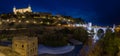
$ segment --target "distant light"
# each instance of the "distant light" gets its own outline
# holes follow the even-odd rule
[[[25,18],[25,16],[22,16],[22,18]]]
[[[47,18],[44,16],[42,16],[42,18]]]
[[[68,21],[70,22],[72,20],[69,19]]]
[[[53,19],[56,19],[54,16]]]
[[[58,24],[59,27],[61,24]]]
[[[1,20],[0,22],[0,26],[2,24]]]
[[[16,22],[16,20],[13,20],[13,22]]]
[[[75,24],[75,26],[79,27],[81,25],[79,24]]]
[[[33,21],[33,23],[38,23],[35,21]]]
[[[61,20],[61,18],[57,18],[60,20]]]
[[[9,19],[7,19],[7,22],[9,22]]]
[[[68,28],[69,27],[72,25],[68,24]]]
[[[63,20],[66,20],[64,17]]]
[[[47,22],[48,25],[51,23]]]
[[[44,22],[42,21],[39,23],[42,24]]]
[[[29,23],[28,19],[26,22],[27,23]]]
[[[21,20],[17,21],[20,23],[21,23]]]

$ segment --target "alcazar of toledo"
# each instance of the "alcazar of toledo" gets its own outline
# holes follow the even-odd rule
[[[14,14],[20,13],[31,12],[32,12],[31,6],[30,5],[26,8],[22,8],[18,9],[14,6],[13,10]]]

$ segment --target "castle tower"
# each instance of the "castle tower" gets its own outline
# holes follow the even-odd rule
[[[115,24],[113,24],[113,26],[112,31],[115,32]]]
[[[26,12],[32,12],[31,6],[30,5],[26,8],[16,9],[16,8],[14,5],[13,10],[14,14],[21,13],[22,14]]]
[[[115,29],[115,24],[113,24],[113,29]]]
[[[32,11],[30,4],[29,6],[28,4],[28,8],[31,13]]]
[[[93,23],[89,22],[87,27],[89,31],[90,30],[91,32],[92,28],[92,24]]]
[[[16,7],[14,5],[13,10],[14,14],[16,14]]]
[[[24,36],[20,36],[18,37],[14,37],[12,43],[12,49],[17,52],[22,56],[37,56],[38,54],[38,41],[36,37],[30,37]]]

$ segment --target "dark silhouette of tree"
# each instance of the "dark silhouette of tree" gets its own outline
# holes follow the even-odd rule
[[[42,40],[42,43],[47,46],[50,46],[55,47],[67,45],[67,38],[61,33],[52,33],[48,32],[50,33],[44,33],[44,34],[41,40]]]
[[[97,36],[100,38],[104,36],[104,31],[101,29],[99,29],[97,33]]]
[[[73,33],[74,39],[78,40],[84,43],[88,38],[88,34],[86,30],[85,29],[80,27],[81,28],[76,28]]]

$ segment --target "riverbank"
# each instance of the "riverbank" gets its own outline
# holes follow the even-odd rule
[[[38,48],[38,53],[41,54],[62,54],[67,53],[71,51],[75,48],[75,46],[67,45],[68,46],[56,47],[51,47],[45,46],[40,44]]]
[[[39,56],[76,56],[80,53],[79,52],[83,45],[77,45],[73,46],[76,47],[71,51],[66,53],[58,54],[46,54],[48,53],[44,54],[39,54]]]

